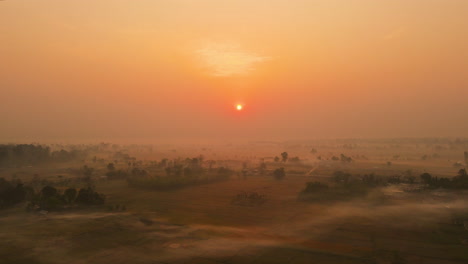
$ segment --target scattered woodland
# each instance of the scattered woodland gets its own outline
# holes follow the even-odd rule
[[[180,145],[122,145],[106,143],[85,145],[39,144],[0,144],[0,258],[10,263],[71,263],[112,263],[120,261],[136,263],[310,263],[314,260],[320,263],[466,263],[468,259],[468,151],[468,139],[437,138],[433,139],[330,140],[303,142],[251,142],[246,144]]]

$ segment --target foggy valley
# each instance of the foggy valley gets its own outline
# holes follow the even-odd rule
[[[468,139],[433,139],[329,140],[303,142],[253,142],[241,144],[181,145],[121,145],[108,143],[72,145],[22,145],[8,144],[0,146],[1,184],[1,241],[0,254],[5,263],[465,263],[468,259],[468,176],[465,168],[468,157]]]
[[[101,0],[97,1],[59,0],[0,0],[0,264],[375,264],[468,264],[468,18],[468,1],[464,0],[141,0]]]

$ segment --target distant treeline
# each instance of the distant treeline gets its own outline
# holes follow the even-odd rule
[[[429,188],[433,188],[433,189],[437,188],[456,189],[468,189],[468,174],[466,170],[467,169],[460,169],[457,176],[453,177],[454,178],[434,177],[428,173],[424,173],[420,176],[423,182],[429,186]]]
[[[63,149],[56,151],[52,151],[49,147],[40,145],[28,144],[20,144],[16,145],[12,144],[6,145],[0,145],[0,166],[21,166],[34,165],[46,162],[65,162],[74,160],[79,159],[85,157],[87,152],[83,150],[74,149],[68,151]]]
[[[311,182],[307,182],[304,190],[299,193],[299,200],[308,201],[331,201],[342,200],[359,197],[367,196],[372,190],[374,193],[374,198],[379,199],[385,196],[382,194],[375,196],[378,192],[372,189],[395,184],[416,184],[417,178],[411,175],[406,175],[402,177],[398,175],[386,177],[373,174],[359,175],[352,175],[349,173],[341,171],[335,171],[330,184],[317,181]],[[424,173],[419,176],[423,185],[423,189],[436,189],[440,188],[456,190],[464,190],[468,189],[468,174],[466,169],[460,169],[457,176],[451,178],[435,177],[428,173]]]

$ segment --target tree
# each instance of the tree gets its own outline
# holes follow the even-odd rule
[[[84,188],[80,189],[80,190],[76,199],[76,202],[79,203],[88,205],[92,205],[103,204],[105,200],[105,196],[94,191],[94,189],[90,187],[89,187],[85,189]]]
[[[110,163],[107,165],[107,169],[110,171],[114,171],[115,170],[115,166],[114,163]]]
[[[424,173],[420,175],[420,177],[423,181],[424,183],[429,184],[430,184],[432,180],[432,176],[428,173]]]
[[[320,182],[315,181],[317,182],[307,182],[306,184],[306,188],[302,191],[305,193],[313,193],[319,191],[326,190],[329,188],[328,185]]]
[[[352,158],[347,156],[343,154],[340,155],[340,160],[343,162],[351,162],[353,161]]]
[[[67,203],[73,203],[76,198],[77,194],[77,190],[74,188],[69,188],[65,190],[64,194],[64,198]]]
[[[286,162],[288,159],[288,153],[287,152],[283,152],[281,153],[282,161],[282,162]]]
[[[42,196],[45,198],[49,198],[57,195],[58,192],[57,189],[48,185],[48,186],[43,187],[43,189],[41,191]]]
[[[280,161],[280,159],[277,155],[276,157],[275,155],[274,162],[276,162],[276,163]]]
[[[283,167],[279,168],[275,170],[274,169],[273,176],[276,178],[274,179],[280,180],[284,178],[285,176],[285,171]]]
[[[30,190],[23,185],[20,181],[16,182],[12,181],[8,181],[2,178],[0,178],[0,209],[3,207],[13,205],[20,202],[24,201],[28,192],[30,192]]]
[[[467,173],[466,169],[460,169],[458,172],[458,176],[461,178],[466,178],[468,177],[468,173]]]

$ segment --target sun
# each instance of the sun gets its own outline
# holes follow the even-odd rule
[[[236,107],[237,110],[240,111],[243,109],[243,105],[239,104],[237,104]]]

